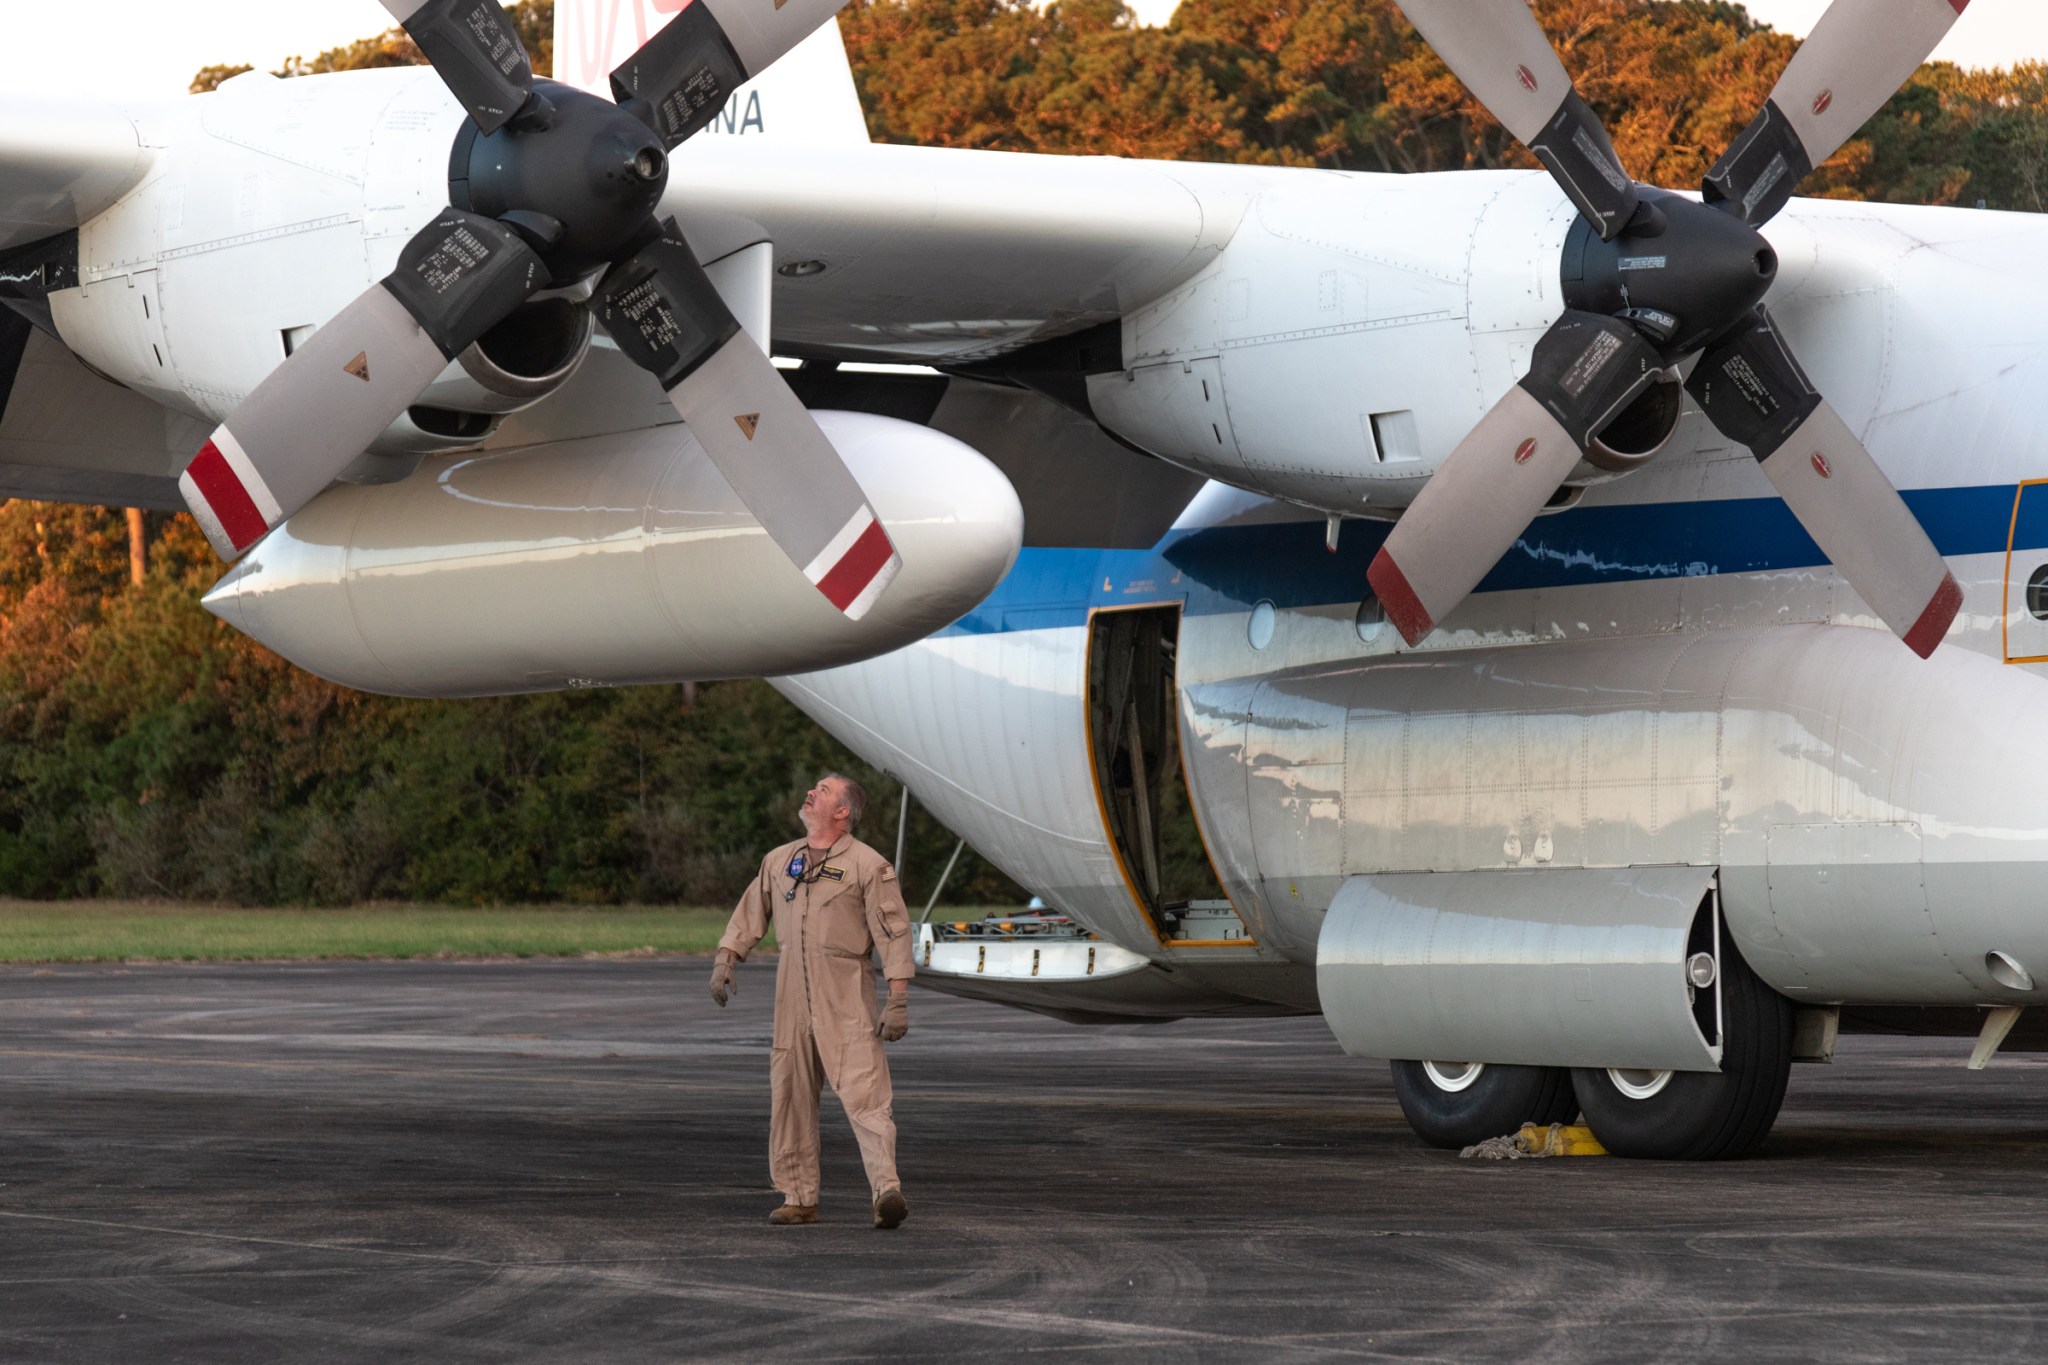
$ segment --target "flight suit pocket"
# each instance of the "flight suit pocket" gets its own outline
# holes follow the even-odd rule
[[[872,947],[865,915],[857,888],[848,887],[813,913],[819,928],[818,942],[827,953],[866,958]]]

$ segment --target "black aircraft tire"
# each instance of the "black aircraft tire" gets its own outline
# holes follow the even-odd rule
[[[1466,1088],[1452,1091],[1438,1084],[1421,1061],[1394,1061],[1391,1065],[1396,1095],[1408,1124],[1425,1143],[1440,1148],[1462,1148],[1493,1137],[1513,1134],[1525,1123],[1569,1123],[1579,1112],[1569,1072],[1563,1068],[1487,1064]]]
[[[1722,957],[1723,1059],[1720,1073],[1672,1072],[1660,1091],[1644,1099],[1625,1094],[1606,1069],[1577,1068],[1572,1071],[1573,1086],[1587,1123],[1602,1145],[1613,1154],[1634,1158],[1693,1161],[1738,1159],[1751,1153],[1767,1136],[1783,1102],[1791,1061],[1792,1005],[1751,972],[1732,941],[1724,939]]]

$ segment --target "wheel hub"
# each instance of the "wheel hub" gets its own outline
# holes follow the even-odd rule
[[[1485,1063],[1424,1061],[1421,1066],[1434,1086],[1448,1093],[1456,1093],[1466,1090],[1476,1083],[1485,1069]]]
[[[1634,1100],[1647,1100],[1655,1097],[1665,1089],[1675,1073],[1669,1070],[1610,1068],[1607,1073],[1611,1082],[1622,1095]]]

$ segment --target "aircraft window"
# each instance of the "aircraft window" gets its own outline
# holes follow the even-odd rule
[[[1378,638],[1385,621],[1384,605],[1375,597],[1366,597],[1359,605],[1355,618],[1355,628],[1361,642],[1372,643]]]
[[[2031,616],[2038,620],[2048,620],[2048,563],[2036,568],[2027,583],[2025,597],[2026,608]]]
[[[1248,620],[1248,640],[1253,649],[1262,651],[1270,644],[1274,634],[1277,614],[1272,601],[1260,600],[1253,608]]]

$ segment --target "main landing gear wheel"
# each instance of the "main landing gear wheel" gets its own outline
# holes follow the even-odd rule
[[[1409,1125],[1426,1144],[1444,1148],[1460,1148],[1517,1131],[1524,1123],[1569,1123],[1579,1112],[1569,1073],[1563,1068],[1439,1061],[1393,1061],[1392,1072],[1397,1098]]]
[[[1721,954],[1723,1055],[1720,1073],[1577,1068],[1572,1071],[1573,1086],[1587,1122],[1602,1145],[1618,1156],[1671,1160],[1739,1159],[1753,1151],[1769,1133],[1784,1098],[1791,1058],[1792,1010],[1790,1002],[1770,989],[1747,967],[1733,941],[1723,936]]]

